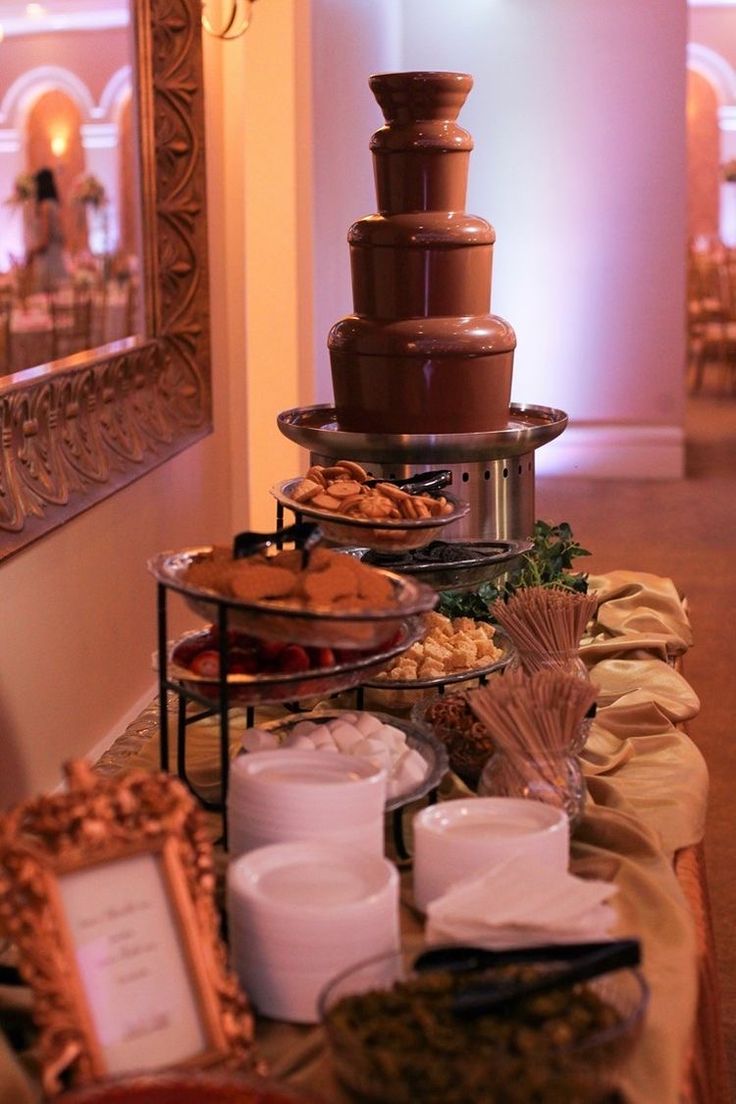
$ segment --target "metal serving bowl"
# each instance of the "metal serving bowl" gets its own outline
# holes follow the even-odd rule
[[[277,501],[292,511],[318,523],[326,538],[338,545],[360,545],[387,552],[399,552],[422,547],[431,541],[448,525],[465,516],[470,510],[469,504],[462,502],[444,489],[441,493],[453,508],[450,514],[420,519],[379,520],[344,516],[335,512],[314,507],[308,502],[298,502],[293,497],[293,492],[302,481],[302,476],[278,482],[270,490]]]

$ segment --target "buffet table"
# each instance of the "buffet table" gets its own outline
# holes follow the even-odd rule
[[[699,711],[698,699],[679,671],[677,660],[692,643],[685,609],[671,581],[654,576],[621,571],[589,580],[602,599],[592,635],[584,640],[582,654],[599,689],[598,710],[583,757],[589,797],[585,815],[572,840],[571,870],[576,874],[616,882],[617,935],[637,936],[643,943],[643,969],[652,991],[645,1026],[619,1083],[628,1104],[724,1104],[729,1099],[722,1053],[712,946],[701,852],[708,786],[706,764],[682,726]],[[321,1029],[261,1021],[256,1044],[275,1078],[312,1090],[331,1103],[344,1100],[326,1061]],[[157,767],[158,751],[153,707],[103,755],[97,768],[111,774],[133,766]],[[215,723],[203,723],[189,731],[190,774],[211,782],[217,754],[218,731]],[[403,931],[406,939],[421,943],[421,924],[409,901],[410,879],[404,885]],[[443,797],[457,796],[463,785],[451,775],[444,785]]]

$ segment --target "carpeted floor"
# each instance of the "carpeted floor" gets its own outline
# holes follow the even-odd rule
[[[688,729],[709,763],[711,790],[706,842],[706,854],[720,978],[725,1041],[732,1082],[736,1086],[736,676],[736,610],[735,606],[736,560],[736,396],[699,395],[689,400],[687,420],[687,479],[680,481],[591,481],[580,479],[545,478],[537,480],[536,516],[552,522],[569,521],[579,542],[594,553],[589,559],[576,561],[579,569],[600,572],[622,567],[669,576],[687,597],[696,643],[686,658],[684,673],[701,698],[701,712]]]

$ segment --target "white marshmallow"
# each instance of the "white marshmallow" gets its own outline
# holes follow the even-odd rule
[[[298,748],[306,750],[315,750],[315,744],[309,735],[301,735],[291,734],[284,742],[281,746],[288,748]]]
[[[313,742],[317,749],[336,750],[336,745],[333,735],[327,725],[320,725],[315,727],[309,737]]]
[[[242,746],[247,751],[274,750],[280,746],[278,737],[275,732],[254,727],[245,730],[242,736]]]
[[[407,790],[419,784],[425,777],[427,770],[427,765],[423,757],[414,749],[409,748],[399,759],[395,768],[394,777],[401,791]]]
[[[403,751],[406,746],[406,736],[404,732],[396,727],[391,725],[383,725],[380,734],[386,745],[394,750],[398,753]]]
[[[383,727],[383,723],[376,717],[369,713],[364,712],[357,715],[355,726],[365,737]]]
[[[363,734],[352,724],[348,724],[341,720],[328,723],[328,727],[335,745],[340,752],[347,754],[352,754],[354,747],[364,739]]]
[[[297,735],[306,735],[311,733],[319,727],[314,721],[302,721],[299,722],[291,728],[291,733]]]

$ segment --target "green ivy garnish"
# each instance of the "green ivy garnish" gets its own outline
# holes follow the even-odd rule
[[[492,621],[488,607],[499,598],[508,599],[518,588],[533,586],[562,586],[581,593],[587,593],[587,574],[571,572],[572,560],[592,554],[575,541],[570,525],[566,522],[553,526],[539,519],[535,524],[532,536],[533,548],[523,555],[520,568],[500,586],[490,582],[481,585],[477,590],[469,592],[441,592],[438,611],[448,617],[468,617],[481,621]]]

